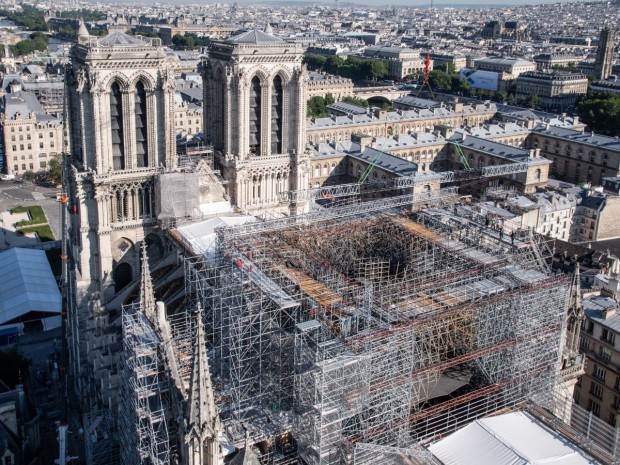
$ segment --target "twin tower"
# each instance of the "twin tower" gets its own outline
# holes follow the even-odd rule
[[[152,254],[164,255],[167,249],[165,236],[158,227],[156,205],[157,176],[177,168],[175,124],[175,57],[166,53],[159,40],[132,36],[116,31],[104,37],[93,37],[81,26],[77,44],[72,48],[70,68],[67,73],[71,147],[70,209],[73,213],[71,229],[74,255],[85,293],[101,292],[107,305],[127,286],[138,278],[140,242],[146,241]],[[240,210],[252,214],[294,215],[302,212],[303,206],[279,203],[280,192],[308,188],[308,155],[305,151],[306,73],[302,64],[303,48],[257,30],[252,30],[223,41],[213,42],[203,66],[205,139],[214,149],[216,169],[222,170],[231,203]]]

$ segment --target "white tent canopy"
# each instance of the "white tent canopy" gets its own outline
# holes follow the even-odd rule
[[[485,418],[474,422],[429,447],[432,453],[446,465],[582,465],[599,463],[558,433],[548,428],[527,413],[514,412],[493,417]]]
[[[12,248],[0,254],[0,325],[10,324],[29,320],[61,315],[61,295],[44,250]]]

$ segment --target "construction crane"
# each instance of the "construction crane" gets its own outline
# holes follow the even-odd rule
[[[367,167],[358,181],[358,184],[364,184],[367,180],[371,173],[374,168],[381,159],[384,153],[383,149],[390,139],[391,136],[398,136],[400,128],[398,124],[396,124],[393,129],[393,134],[387,135],[380,147],[376,149],[378,152],[373,160]]]
[[[281,202],[301,202],[324,198],[334,198],[373,193],[383,191],[405,189],[420,185],[440,184],[471,181],[475,181],[520,173],[527,172],[530,166],[530,162],[520,162],[497,165],[492,165],[479,168],[472,168],[464,170],[423,173],[417,173],[411,176],[403,176],[388,180],[372,181],[364,184],[354,183],[320,187],[304,190],[283,192],[278,195]]]
[[[425,60],[424,65],[424,75],[423,82],[418,91],[416,95],[418,98],[421,94],[421,93],[425,86],[428,90],[433,100],[435,97],[433,91],[430,85],[429,79],[431,59],[430,56],[430,51],[427,51]]]
[[[453,145],[460,158],[462,163],[465,170],[471,170],[471,167],[460,145],[457,141],[456,139],[449,139],[446,141]]]

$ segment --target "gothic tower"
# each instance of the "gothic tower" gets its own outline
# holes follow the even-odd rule
[[[72,315],[71,336],[76,342],[71,343],[73,372],[78,381],[87,374],[96,377],[77,388],[85,399],[87,391],[98,385],[99,392],[91,392],[101,403],[111,405],[114,401],[105,394],[107,388],[113,389],[114,360],[109,356],[97,359],[96,350],[106,353],[106,345],[115,342],[110,332],[99,340],[103,326],[112,327],[110,310],[120,308],[139,280],[140,244],[144,240],[150,244],[149,253],[164,247],[161,237],[157,234],[154,207],[154,178],[164,167],[173,168],[177,163],[174,118],[174,70],[159,40],[129,36],[121,32],[113,32],[104,37],[91,37],[82,24],[77,42],[71,52],[71,63],[67,70],[68,115],[71,143],[68,183],[71,249],[75,272],[77,311]],[[101,317],[94,318],[91,308],[105,309]],[[93,365],[99,367],[100,374],[94,373]]]
[[[289,205],[278,203],[278,193],[308,188],[308,166],[309,156],[305,150],[306,87],[306,71],[302,63],[303,49],[300,45],[287,42],[259,30],[251,30],[223,41],[214,41],[209,48],[208,58],[203,65],[204,97],[205,135],[214,148],[216,159],[228,184],[229,193],[232,203],[243,210],[256,213],[267,210],[296,214],[304,209],[304,205]]]
[[[595,79],[607,79],[612,74],[612,70],[614,55],[614,51],[616,43],[616,37],[617,31],[608,27],[604,27],[601,31],[599,38],[595,63]]]
[[[81,283],[94,285],[92,290],[103,292],[109,299],[126,284],[138,278],[138,245],[155,222],[153,207],[153,177],[162,166],[171,167],[176,163],[176,152],[174,122],[174,73],[163,48],[157,42],[130,36],[120,32],[113,32],[102,38],[92,38],[73,47],[71,67],[68,78],[71,126],[72,157],[79,224],[75,224],[79,255],[78,264]]]

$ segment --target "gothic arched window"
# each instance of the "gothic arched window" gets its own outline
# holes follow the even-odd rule
[[[282,132],[283,120],[282,122],[283,114],[283,89],[281,76],[277,75],[273,80],[272,96],[271,129],[271,151],[278,154],[282,153]]]
[[[149,164],[148,157],[149,155],[147,135],[147,110],[146,93],[144,85],[141,80],[136,84],[135,101],[135,116],[136,138],[136,149],[137,167],[147,167]]]
[[[250,152],[254,154],[260,154],[261,128],[261,86],[259,77],[255,76],[251,81],[250,96],[250,110],[249,114],[250,124],[249,138]]]
[[[122,97],[119,84],[116,82],[111,86],[110,95],[110,106],[111,128],[112,146],[113,168],[116,170],[125,169],[125,151],[123,127],[123,122]]]

